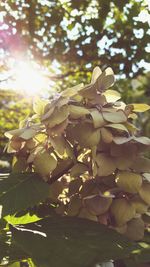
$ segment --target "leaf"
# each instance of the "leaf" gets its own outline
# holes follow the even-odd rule
[[[35,171],[40,174],[40,175],[44,177],[45,176],[51,175],[50,174],[57,166],[57,160],[54,156],[49,154],[49,153],[45,151],[42,151],[38,153],[34,159],[33,164],[34,162]]]
[[[111,213],[113,216],[117,225],[119,226],[123,226],[124,225],[129,221],[135,216],[135,208],[133,206],[127,199],[123,198],[113,200],[112,204],[110,208],[111,209]]]
[[[132,140],[132,137],[114,137],[113,140],[115,144],[119,145],[124,144]]]
[[[118,168],[120,170],[125,170],[129,168],[130,168],[130,167],[132,164],[134,159],[132,154],[129,153],[128,155],[124,154],[124,156],[122,152],[122,156],[116,157],[115,156],[114,161],[117,169]]]
[[[146,104],[132,104],[133,108],[134,108],[133,111],[136,112],[144,112],[149,110],[150,109],[150,105]]]
[[[68,118],[69,113],[69,109],[68,105],[65,105],[59,108],[56,107],[54,111],[51,115],[47,120],[43,120],[44,123],[50,128],[52,128],[56,126],[57,125],[58,125]]]
[[[142,174],[146,181],[147,180],[149,183],[150,181],[150,173],[144,173]]]
[[[41,121],[47,120],[52,114],[54,111],[55,107],[50,105],[49,103],[46,107],[46,109],[49,107],[48,111],[44,113],[41,117]]]
[[[91,81],[91,83],[95,83],[97,79],[102,73],[101,69],[97,66],[96,66],[93,71]]]
[[[118,145],[114,143],[111,144],[111,156],[116,157],[123,157],[121,158],[125,157],[126,158],[124,159],[129,158],[132,160],[136,158],[138,153],[138,149],[136,144],[132,143],[128,143],[128,142],[121,145]]]
[[[14,263],[13,263],[9,265],[6,266],[10,267],[20,267],[20,262],[19,261]]]
[[[42,220],[37,223],[29,224],[25,226],[11,227],[13,239],[22,249],[32,257],[34,262],[39,266],[43,266],[48,267],[48,266],[59,267],[81,267],[92,266],[94,264],[112,259],[116,259],[126,257],[134,249],[139,247],[114,231],[100,224],[87,220],[78,218],[64,217],[56,216],[58,217],[52,217]]]
[[[108,143],[108,144],[112,142],[113,140],[113,136],[111,132],[107,129],[105,128],[101,128],[100,133],[101,131],[101,135],[103,142]]]
[[[26,224],[34,222],[41,220],[41,218],[40,218],[35,215],[30,215],[29,213],[25,213],[27,214],[21,216],[15,215],[8,215],[5,217],[4,218],[9,224],[14,225],[22,224]]]
[[[91,115],[93,120],[94,128],[98,128],[103,126],[108,123],[104,120],[104,119],[101,112],[100,112],[96,109],[92,111],[91,110]]]
[[[23,133],[18,136],[24,139],[24,140],[28,140],[32,138],[36,135],[36,130],[31,128],[28,129],[27,127]]]
[[[16,137],[23,138],[21,139],[27,140],[33,138],[36,134],[37,130],[32,128],[26,128],[28,127],[20,129],[10,131],[5,133],[5,136],[9,138]]]
[[[97,88],[98,91],[102,92],[104,91],[113,85],[115,80],[114,74],[113,70],[109,67],[105,69],[102,73],[97,79],[95,84]]]
[[[88,123],[84,122],[86,123],[82,123],[72,126],[68,127],[67,132],[67,137],[70,142],[75,143],[73,142],[77,141],[81,147],[92,147],[98,144],[100,140],[100,133],[99,129],[94,129],[92,124]]]
[[[112,198],[110,197],[106,197],[98,195],[92,195],[94,196],[89,196],[85,198],[84,199],[84,205],[91,214],[96,215],[96,216],[101,215],[108,211],[109,208],[112,202]]]
[[[144,228],[145,228],[143,220],[140,218],[135,218],[133,219],[127,223],[127,230],[125,234],[129,239],[136,241],[142,240],[144,236]]]
[[[98,266],[100,267],[114,267],[114,263],[111,261],[107,262],[101,263],[102,264]]]
[[[74,195],[71,197],[67,212],[67,215],[70,216],[74,216],[78,215],[79,212],[81,207],[82,207],[82,202],[81,198],[78,198],[80,197],[76,194],[77,195]]]
[[[71,88],[69,88],[63,91],[61,94],[63,97],[72,97],[76,95],[77,93],[78,95],[78,93],[82,88],[83,90],[84,84],[82,83],[80,84],[79,84]]]
[[[142,176],[139,174],[134,173],[127,171],[122,171],[124,172],[119,172],[116,177],[116,182],[118,187],[122,189],[123,191],[131,193],[137,193],[140,189],[142,185]]]
[[[56,181],[49,186],[49,198],[55,202],[59,201],[58,200],[58,197],[62,192],[64,188],[64,185],[62,181],[58,181],[58,180]]]
[[[96,158],[96,162],[98,166],[98,175],[103,176],[107,176],[111,174],[115,171],[116,167],[114,162],[112,158],[107,155],[103,153],[98,153],[100,154],[97,154]]]
[[[16,174],[6,175],[0,178],[0,203],[3,207],[2,214],[3,216],[16,214],[14,213],[24,210],[37,204],[41,201],[46,199],[48,195],[49,190],[49,186],[43,181],[41,179],[36,173],[24,173],[22,174]]]
[[[132,169],[138,172],[150,172],[150,159],[143,157],[138,157],[138,159],[137,157],[131,166],[130,165],[131,169]]]
[[[72,177],[76,177],[81,175],[88,171],[88,166],[84,165],[86,164],[80,163],[76,163],[78,164],[75,164],[72,168],[70,172],[70,174]]]
[[[36,98],[33,103],[33,111],[40,116],[42,116],[44,113],[45,106],[47,105],[49,101],[47,100],[42,99],[38,98]]]
[[[48,138],[50,139],[51,144],[55,150],[55,151],[58,155],[60,157],[64,158],[71,157],[71,158],[73,157],[73,153],[72,149],[70,145],[62,135],[56,135],[53,137]]]
[[[114,123],[119,123],[126,122],[127,120],[127,118],[125,114],[122,110],[119,110],[115,112],[103,112],[103,116],[106,121]]]
[[[5,132],[5,136],[10,139],[11,138],[14,136],[18,136],[17,137],[21,135],[24,131],[25,128],[21,128],[23,129],[17,129]]]
[[[65,120],[61,123],[57,125],[52,128],[48,128],[47,131],[48,135],[62,135],[60,134],[64,133],[65,130],[68,124],[68,119]]]
[[[83,183],[82,178],[76,178],[78,179],[73,179],[69,184],[69,191],[68,192],[69,196],[73,195],[79,192],[79,190]]]
[[[143,136],[139,136],[141,137],[133,137],[133,141],[134,139],[135,141],[140,143],[146,145],[150,146],[150,138]]]
[[[79,106],[73,105],[69,105],[69,109],[70,117],[73,119],[77,119],[86,115],[90,113],[90,112],[87,108]]]
[[[150,204],[150,184],[148,183],[144,183],[146,184],[143,184],[139,191],[139,193],[140,197],[144,200],[145,204],[146,202],[149,206]]]
[[[121,97],[120,93],[114,90],[106,90],[103,94],[106,98],[107,103],[113,103],[120,99]]]
[[[107,124],[106,127],[111,128],[122,131],[128,132],[128,129],[122,124],[112,123],[114,124]]]

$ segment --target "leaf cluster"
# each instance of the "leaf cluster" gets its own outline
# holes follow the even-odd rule
[[[22,231],[21,226],[11,228],[14,240],[20,245],[27,254],[31,255],[34,261],[38,266],[51,264],[55,266],[61,266],[57,255],[61,255],[63,247],[66,252],[61,259],[64,265],[84,266],[111,259],[113,254],[114,259],[128,256],[134,249],[137,256],[142,247],[136,247],[135,243],[127,243],[129,254],[119,240],[125,237],[116,234],[112,229],[135,241],[144,240],[144,232],[148,230],[149,220],[150,194],[150,160],[143,155],[150,146],[150,139],[139,135],[134,120],[138,117],[137,113],[147,111],[150,107],[146,104],[133,104],[127,105],[120,100],[120,94],[114,90],[108,88],[114,84],[114,75],[112,69],[108,68],[102,72],[99,67],[95,67],[90,84],[85,85],[81,84],[67,89],[49,101],[40,99],[35,102],[33,106],[35,113],[32,117],[20,124],[20,128],[4,133],[9,139],[7,151],[14,154],[13,169],[11,176],[7,177],[2,176],[0,183],[1,187],[0,202],[2,206],[2,216],[13,225],[29,221],[33,222],[41,217],[50,216],[50,218],[27,226]],[[36,218],[23,217],[16,220],[17,214],[22,211],[35,214]],[[111,256],[106,248],[113,243],[114,245]],[[50,251],[45,249],[40,257],[41,245],[45,247],[51,247]],[[123,246],[123,256],[117,249]],[[45,214],[40,208],[41,204],[46,209]],[[102,233],[97,233],[95,229],[101,229]],[[103,235],[105,239],[98,245]],[[106,256],[101,249],[107,250]],[[34,246],[28,239],[34,240]],[[108,241],[105,235],[108,230]],[[77,237],[80,232],[81,240]],[[87,261],[87,252],[90,257]],[[89,223],[86,219],[94,221]],[[40,233],[36,235],[39,230],[40,227]],[[56,228],[52,227],[53,223]]]

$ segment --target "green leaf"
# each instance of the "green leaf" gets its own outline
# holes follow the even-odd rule
[[[0,177],[0,203],[3,207],[2,214],[3,216],[15,214],[17,212],[24,210],[37,204],[41,201],[45,200],[48,196],[49,190],[49,186],[35,173],[25,173],[21,174],[17,173],[19,174],[12,174],[8,176],[6,176]]]
[[[14,263],[13,263],[7,266],[10,267],[20,267],[20,262],[19,261]]]
[[[8,223],[14,225],[21,224],[25,224],[35,222],[40,220],[42,218],[40,218],[35,215],[31,215],[28,213],[24,214],[26,215],[21,216],[13,215],[15,216],[11,215],[8,215],[5,217],[4,218]]]
[[[50,267],[48,266],[59,267],[81,267],[94,266],[96,263],[125,257],[134,249],[139,247],[119,234],[103,225],[84,219],[57,216],[55,217],[47,218],[37,223],[29,224],[25,226],[11,227],[14,241],[26,252],[30,254],[34,262],[39,266]]]

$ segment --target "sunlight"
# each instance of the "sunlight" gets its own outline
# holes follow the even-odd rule
[[[49,80],[39,66],[34,64],[31,62],[19,61],[14,69],[14,77],[15,87],[17,91],[20,91],[28,96],[33,96],[39,94],[43,93],[41,92],[48,88],[49,82]]]

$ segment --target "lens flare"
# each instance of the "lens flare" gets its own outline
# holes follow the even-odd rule
[[[40,68],[40,67],[29,62],[25,62],[21,61],[17,63],[15,68],[14,69],[14,75],[15,89],[29,96],[33,96],[39,94],[43,93],[41,92],[48,88],[49,82],[49,80]]]

